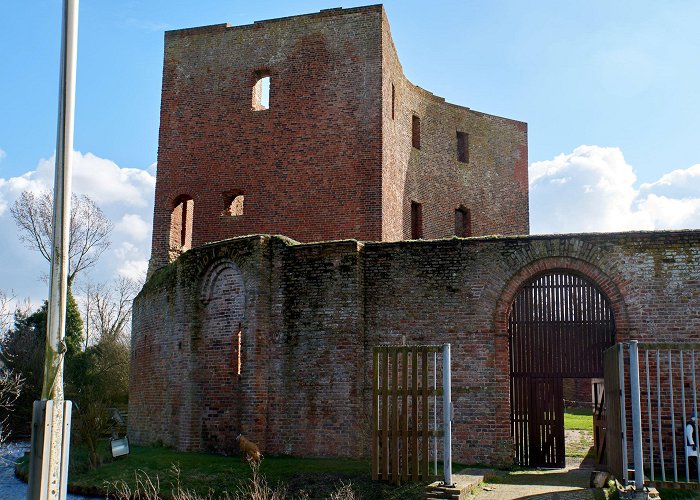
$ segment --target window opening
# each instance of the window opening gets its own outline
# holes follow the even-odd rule
[[[241,193],[223,193],[224,203],[224,210],[222,215],[227,216],[242,216],[244,209],[244,195]]]
[[[412,144],[413,148],[420,149],[420,118],[414,114],[412,117]]]
[[[419,239],[423,238],[423,227],[422,208],[422,204],[413,201],[411,204],[411,239]]]
[[[469,237],[472,235],[471,220],[471,215],[470,210],[461,206],[455,210],[455,235],[459,237]]]
[[[392,121],[395,117],[395,87],[393,83],[391,85],[391,115]]]
[[[184,195],[177,198],[171,214],[170,249],[181,250],[186,250],[192,247],[192,228],[193,206],[193,199],[188,196]]]
[[[240,324],[239,323],[239,328],[237,334],[237,375],[240,376],[241,374],[241,357],[242,335],[242,329]]]
[[[464,132],[457,131],[457,156],[459,162],[468,163],[469,161],[469,135]]]
[[[269,109],[270,102],[269,101],[271,80],[269,74],[258,78],[253,88],[252,95],[252,109],[255,111],[260,111]]]

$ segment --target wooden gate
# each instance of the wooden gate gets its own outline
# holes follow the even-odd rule
[[[437,364],[438,354],[442,352],[442,346],[382,346],[373,348],[372,479],[390,481],[396,484],[408,481],[436,479],[436,474],[430,474],[430,455],[431,441],[444,434],[438,429],[435,398],[442,397],[442,387],[436,387],[436,380],[442,377]]]
[[[602,470],[607,465],[606,448],[606,431],[607,427],[604,379],[601,378],[592,380],[593,412],[593,426],[594,448],[594,462],[598,470]]]
[[[515,445],[516,463],[523,466],[562,467],[565,461],[562,378],[597,378],[603,375],[602,352],[614,343],[615,328],[612,310],[608,299],[593,283],[580,276],[558,271],[540,275],[524,286],[512,304],[509,319],[511,402],[511,430]]]

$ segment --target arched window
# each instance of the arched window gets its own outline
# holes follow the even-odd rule
[[[224,209],[222,215],[227,216],[242,216],[244,212],[244,194],[240,192],[223,192]]]
[[[461,206],[455,210],[455,235],[459,237],[468,237],[472,235],[471,220],[471,215],[470,210],[464,207],[465,206]]]
[[[193,208],[193,199],[187,195],[181,195],[176,199],[171,213],[170,236],[170,250],[186,251],[192,247],[192,230]]]

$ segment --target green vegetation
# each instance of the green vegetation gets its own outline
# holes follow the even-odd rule
[[[564,424],[565,430],[585,430],[593,432],[592,408],[566,408],[564,415]]]
[[[181,453],[170,449],[132,446],[130,455],[116,460],[111,458],[106,443],[102,440],[99,450],[102,465],[95,469],[90,467],[89,451],[82,445],[72,447],[69,483],[76,492],[97,494],[105,492],[112,485],[123,480],[133,490],[137,487],[137,474],[142,478],[146,475],[153,480],[158,479],[162,493],[169,495],[179,483],[181,490],[190,490],[201,496],[213,494],[213,498],[229,493],[236,494],[252,474],[251,467],[239,457],[229,457],[199,453]],[[328,498],[345,484],[351,483],[353,491],[361,498],[412,499],[422,499],[427,482],[410,483],[397,487],[381,482],[372,482],[370,476],[370,462],[366,460],[342,459],[303,459],[285,456],[263,458],[259,471],[271,488],[286,487],[288,498],[300,498],[305,491],[309,498]],[[19,465],[20,472],[27,469],[27,459]]]
[[[566,408],[564,415],[564,425],[566,437],[566,456],[571,457],[592,458],[594,452],[592,447],[593,441],[593,434],[592,408]]]

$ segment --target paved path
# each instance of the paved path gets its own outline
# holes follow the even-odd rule
[[[590,469],[557,469],[542,471],[498,472],[485,478],[483,487],[473,498],[480,500],[506,500],[526,498],[531,499],[557,499],[586,500],[600,498],[604,498],[602,490],[589,489]]]
[[[508,500],[523,499],[552,500],[603,500],[605,496],[602,490],[589,488],[592,467],[588,460],[582,462],[581,458],[567,457],[567,467],[563,469],[518,471],[514,472],[496,471],[486,475],[481,489],[471,497],[475,500]]]

